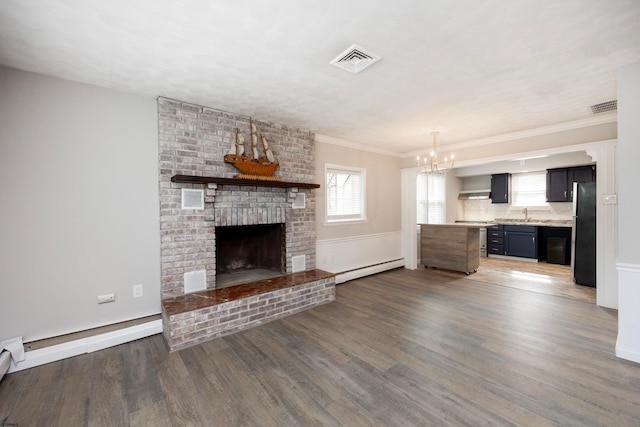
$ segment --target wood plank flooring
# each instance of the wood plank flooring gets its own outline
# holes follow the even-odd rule
[[[571,278],[570,266],[545,263],[547,262],[536,263],[507,259],[482,257],[481,265],[473,279],[478,281],[529,290],[536,292],[567,297],[593,303],[596,303],[596,289],[594,288],[575,284]]]
[[[530,288],[537,282],[499,271],[501,263],[488,263],[472,276],[433,269],[398,269],[338,285],[335,302],[229,336],[169,354],[160,335],[5,376],[0,383],[0,424],[16,426],[219,426],[407,425],[638,426],[640,421],[640,365],[614,357],[617,325],[617,311],[597,307],[593,302]],[[539,275],[550,276],[547,266],[539,265]]]

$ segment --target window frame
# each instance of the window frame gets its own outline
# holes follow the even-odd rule
[[[447,206],[446,193],[446,176],[437,174],[421,174],[416,177],[416,223],[419,224],[423,223],[428,224],[441,224],[446,223],[446,210]],[[436,178],[441,181],[441,187],[442,197],[441,199],[431,200],[433,195],[429,194],[430,185],[429,180]],[[432,203],[437,203],[441,208],[439,214],[441,217],[441,222],[430,222],[429,207]],[[418,180],[420,180],[422,175],[426,181],[425,184],[426,188],[425,197],[421,199],[418,194],[421,186]],[[422,203],[425,210],[424,214],[426,216],[425,221],[421,221],[418,214],[418,208]]]
[[[546,188],[547,186],[546,171],[529,171],[531,172],[512,173],[511,186],[511,192],[512,200],[510,207],[518,209],[526,207],[535,210],[544,210],[548,208],[548,203],[546,199]],[[522,204],[520,195],[525,191],[521,191],[519,183],[523,175],[536,175],[540,176],[540,181],[542,184],[541,188],[538,188],[535,192],[540,199],[537,204]]]
[[[332,164],[324,164],[324,171],[325,197],[325,205],[324,214],[325,216],[324,225],[338,225],[360,223],[368,221],[366,213],[366,169],[357,167]],[[360,197],[358,208],[359,212],[352,214],[329,214],[330,204],[329,200],[331,196],[329,193],[331,189],[328,183],[328,173],[338,173],[345,172],[354,175],[360,176],[360,183],[359,187]]]

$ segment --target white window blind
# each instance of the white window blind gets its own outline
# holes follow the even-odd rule
[[[365,219],[365,170],[361,169],[329,165],[325,165],[326,187],[326,217],[327,221],[348,221],[361,220]]]
[[[513,198],[512,205],[515,206],[529,207],[534,206],[546,206],[546,171],[537,171],[539,172],[521,173],[512,175],[512,196]]]
[[[446,218],[445,199],[446,179],[444,175],[426,174],[419,174],[417,178],[417,223],[424,223],[433,224],[444,223]]]

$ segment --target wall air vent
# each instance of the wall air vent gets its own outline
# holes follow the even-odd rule
[[[354,44],[331,61],[330,64],[347,71],[356,74],[369,67],[382,58],[379,57]]]
[[[593,114],[597,114],[610,111],[616,111],[617,109],[617,100],[612,100],[610,101],[609,101],[593,105],[590,107],[593,113]]]

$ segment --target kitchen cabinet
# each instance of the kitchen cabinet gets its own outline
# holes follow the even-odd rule
[[[568,201],[567,193],[568,183],[568,168],[563,168],[561,169],[551,169],[547,170],[547,202],[563,202]]]
[[[492,203],[509,203],[510,189],[510,179],[511,175],[507,173],[502,174],[495,174],[491,176],[491,192],[490,196]]]
[[[536,259],[538,258],[537,232],[538,227],[526,225],[504,225],[504,243],[505,255]]]
[[[504,246],[504,225],[496,225],[487,228],[487,254],[502,255],[505,253]]]
[[[588,165],[584,166],[565,168],[547,169],[547,202],[571,202],[573,199],[573,182],[595,182],[595,166]]]
[[[572,184],[573,182],[586,183],[590,183],[595,182],[595,165],[586,165],[588,166],[583,166],[570,168],[573,175]]]

